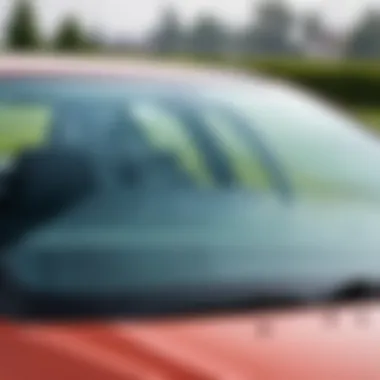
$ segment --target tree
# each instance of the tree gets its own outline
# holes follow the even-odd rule
[[[18,0],[15,4],[13,9],[10,14],[9,21],[6,27],[6,43],[9,48],[16,50],[29,50],[38,48],[41,43],[41,38],[35,11],[32,4],[32,1],[26,0]]]
[[[326,53],[328,49],[329,44],[333,43],[333,36],[325,27],[318,13],[312,12],[305,16],[301,22],[300,35],[300,43],[302,47],[302,53],[310,57],[313,57],[322,55]]]
[[[380,12],[376,10],[371,10],[364,16],[350,35],[347,41],[346,54],[349,58],[361,59],[373,59],[380,58]]]
[[[227,52],[229,47],[229,34],[224,24],[214,16],[206,14],[201,14],[196,19],[188,37],[188,45],[191,52],[195,54],[214,56],[219,56]]]
[[[82,27],[81,23],[76,17],[72,16],[67,16],[62,22],[59,26],[53,39],[53,46],[56,50],[61,51],[75,51],[84,49],[88,47],[89,43],[86,33]]]
[[[254,9],[253,15],[258,17],[253,17],[247,30],[244,39],[245,50],[250,53],[268,55],[281,55],[294,53],[294,47],[291,41],[291,34],[293,30],[294,22],[294,18],[292,12],[282,0],[264,0],[258,7]]]
[[[166,7],[163,11],[159,20],[158,24],[153,33],[151,40],[151,44],[154,51],[156,53],[165,55],[170,54],[177,53],[183,50],[184,46],[184,40],[183,29],[181,21],[179,16],[175,8],[171,7]]]
[[[318,42],[318,41],[322,36],[323,38],[324,31],[324,27],[320,18],[318,14],[314,13],[309,13],[305,18],[302,23],[302,35],[304,42],[309,43],[313,43]]]
[[[94,51],[98,51],[104,48],[105,43],[104,42],[104,37],[101,31],[96,29],[91,29],[87,34],[85,44],[88,48],[90,50]]]

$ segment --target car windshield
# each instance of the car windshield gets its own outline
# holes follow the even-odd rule
[[[346,228],[335,228],[347,220],[347,209],[337,217],[325,217],[330,210],[313,209],[313,227],[308,227],[307,221],[288,200],[337,198],[378,202],[380,194],[380,176],[376,174],[380,163],[380,150],[378,140],[361,129],[358,123],[310,96],[285,86],[258,81],[251,84],[229,83],[212,86],[98,78],[21,78],[0,80],[0,151],[3,194],[24,152],[52,148],[61,152],[78,149],[89,157],[97,179],[92,192],[86,197],[57,209],[48,218],[15,213],[6,200],[1,203],[0,227],[2,232],[0,246],[1,252],[60,252],[67,256],[69,252],[109,252],[116,249],[135,261],[112,269],[112,279],[124,277],[130,286],[155,287],[163,284],[178,285],[199,284],[203,281],[220,283],[253,277],[253,270],[262,277],[270,270],[281,276],[298,271],[308,278],[319,264],[327,276],[348,273],[341,265],[362,266],[363,271],[371,271],[370,261],[355,261],[358,257],[356,250],[351,258],[333,263],[319,252],[321,241],[331,244],[323,253],[347,254],[345,240]],[[377,233],[368,237],[371,229],[366,230],[365,242],[375,247]],[[53,168],[51,174],[32,172],[48,181],[57,176]],[[355,250],[365,241],[359,239],[350,247]],[[296,256],[291,259],[284,255],[283,247]],[[23,192],[30,185],[19,185]],[[143,270],[143,261],[150,264]]]
[[[165,164],[160,168],[173,176],[154,175],[155,171],[151,170],[146,178],[149,183],[158,182],[177,186],[186,184],[200,188],[209,187],[228,187],[267,188],[269,183],[268,176],[260,161],[260,149],[254,141],[255,137],[253,130],[245,128],[252,141],[248,143],[244,141],[241,127],[238,120],[228,108],[221,109],[220,105],[168,86],[127,83],[121,85],[112,81],[85,81],[81,83],[70,80],[20,80],[3,82],[0,97],[0,151],[2,166],[6,166],[24,149],[40,145],[61,146],[79,146],[85,150],[92,150],[98,155],[103,155],[103,161],[114,159],[119,154],[143,161],[149,160],[153,164],[152,158],[166,158]],[[179,171],[175,179],[175,165]]]
[[[322,100],[288,85],[279,84],[275,83],[263,86],[258,89],[254,86],[248,86],[228,91],[228,96],[217,94],[213,95],[235,106],[248,122],[250,126],[256,130],[265,141],[268,147],[281,163],[281,167],[287,172],[297,196],[302,197],[316,196],[341,198],[346,196],[364,198],[378,198],[380,177],[377,175],[376,166],[379,161],[379,141],[377,137],[370,134],[367,127],[348,115]]]

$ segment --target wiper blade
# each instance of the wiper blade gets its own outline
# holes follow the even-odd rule
[[[134,317],[172,316],[180,314],[195,314],[228,313],[240,311],[254,312],[287,310],[300,308],[319,307],[333,309],[340,305],[372,300],[380,298],[380,279],[370,277],[370,273],[360,276],[354,276],[354,270],[349,270],[343,275],[323,273],[312,276],[293,275],[281,275],[279,270],[272,274],[264,274],[254,267],[252,274],[243,282],[238,272],[234,278],[228,279],[218,272],[213,277],[213,271],[203,268],[203,263],[209,256],[194,256],[178,255],[177,250],[152,250],[148,261],[146,250],[133,249],[125,250],[115,249],[104,252],[102,248],[87,251],[78,249],[70,251],[64,249],[60,252],[49,249],[24,251],[23,247],[18,251],[3,257],[3,262],[7,275],[8,285],[6,290],[11,291],[13,298],[18,294],[24,303],[23,314],[40,318],[45,314],[47,318],[92,317],[136,316]],[[170,269],[163,267],[161,263],[170,263]],[[199,275],[193,279],[186,271]]]
[[[310,307],[321,307],[329,312],[337,306],[355,304],[380,298],[380,286],[376,281],[354,280],[335,286],[329,291],[322,291],[310,293],[295,290],[283,289],[272,289],[266,292],[265,288],[248,290],[236,289],[223,291],[215,289],[201,287],[195,290],[175,289],[164,289],[152,291],[147,290],[138,292],[126,291],[97,294],[48,292],[23,292],[23,298],[24,306],[21,318],[55,319],[82,318],[112,318],[116,317],[161,318],[173,317],[190,314],[194,316],[208,314],[242,312],[272,313]]]
[[[327,297],[327,301],[335,303],[345,302],[357,302],[380,298],[380,281],[372,280],[363,280],[359,279],[355,280],[349,281],[333,290],[330,296]]]

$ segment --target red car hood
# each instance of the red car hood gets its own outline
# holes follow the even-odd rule
[[[380,306],[371,304],[365,308],[342,309],[331,316],[320,310],[315,311],[270,315],[263,317],[250,315],[176,320],[156,322],[138,322],[106,324],[38,325],[11,325],[3,322],[0,331],[0,364],[2,380],[46,379],[111,380],[117,379],[140,380],[160,379],[227,380],[338,380],[376,380],[380,379]]]

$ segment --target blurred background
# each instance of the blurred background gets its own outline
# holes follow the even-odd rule
[[[376,129],[380,129],[380,0],[207,0],[0,0],[1,49],[3,53],[12,52],[35,54],[74,54],[87,55],[94,58],[99,55],[118,58],[133,56],[219,65],[231,65],[248,70],[262,71],[291,80],[307,87],[350,109]]]

